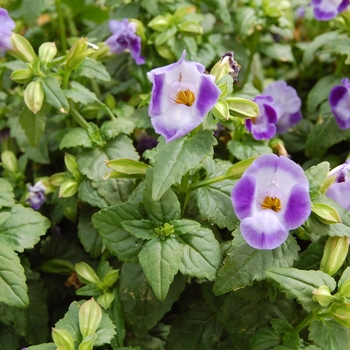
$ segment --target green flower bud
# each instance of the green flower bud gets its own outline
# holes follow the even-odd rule
[[[345,281],[343,284],[342,284],[338,293],[344,295],[345,297],[350,298],[350,280]]]
[[[68,179],[65,172],[61,172],[63,173],[57,173],[53,175],[49,178],[49,183],[52,185],[57,187],[62,185]]]
[[[330,292],[329,287],[325,285],[322,285],[317,289],[312,292],[313,296],[313,300],[317,302],[322,306],[324,307],[328,305],[331,301],[333,298],[333,297]]]
[[[168,236],[169,236],[175,232],[174,229],[173,225],[172,225],[168,223],[163,224],[165,225],[155,228],[155,232],[161,237],[159,238],[164,238]]]
[[[59,197],[68,197],[72,196],[78,191],[79,183],[78,181],[69,179],[70,180],[66,180],[61,186],[59,192]]]
[[[345,327],[350,328],[350,303],[334,303],[330,310],[335,321]]]
[[[179,32],[185,33],[186,34],[197,35],[201,35],[203,34],[203,30],[202,26],[198,23],[194,21],[185,21],[178,26]]]
[[[96,273],[94,269],[86,263],[85,262],[75,263],[75,270],[77,274],[80,281],[85,284],[94,284],[100,282],[99,278]]]
[[[79,345],[78,350],[93,350],[93,342],[91,341],[84,341]]]
[[[33,73],[28,69],[18,69],[20,70],[13,71],[10,77],[11,79],[17,83],[22,84],[24,84],[30,81],[33,77]]]
[[[44,100],[44,92],[41,84],[40,81],[36,80],[29,83],[24,92],[24,100],[28,108],[29,109],[35,114],[40,111]]]
[[[2,167],[7,171],[12,174],[17,173],[18,171],[18,163],[17,159],[15,155],[12,151],[8,150],[4,150],[6,151],[2,152],[1,157]]]
[[[320,267],[321,271],[325,272],[332,276],[334,275],[343,264],[346,257],[348,253],[349,247],[349,241],[348,237],[340,237],[334,236],[336,237],[329,237],[326,243]]]
[[[226,75],[230,75],[233,79],[234,82],[236,82],[238,78],[238,77],[241,67],[235,60],[234,62],[234,53],[232,52],[226,52],[221,58],[214,66],[210,72],[210,74],[214,75],[216,78],[216,82],[217,82]]]
[[[65,64],[68,70],[73,70],[77,68],[83,61],[87,56],[94,52],[94,50],[90,48],[88,48],[87,40],[86,38],[82,38],[78,40],[77,40],[73,46],[70,49],[67,54],[66,62]]]
[[[109,271],[108,271],[104,278],[103,282],[109,287],[113,286],[118,279],[119,277],[119,270],[111,270]]]
[[[68,350],[74,350],[74,341],[72,335],[67,331],[63,329],[52,328],[52,338],[56,346],[59,347],[63,346]]]
[[[45,42],[47,43],[43,43],[39,48],[39,56],[42,62],[46,64],[51,62],[53,60],[57,53],[57,48],[54,42]]]
[[[109,308],[111,305],[114,299],[115,298],[113,293],[105,291],[102,295],[101,294],[98,298],[98,302],[105,310]]]
[[[161,32],[163,32],[170,26],[171,16],[168,14],[164,16],[163,15],[159,15],[154,18],[148,23],[148,27],[149,27],[156,31]]]
[[[79,171],[76,159],[76,157],[68,153],[65,153],[64,160],[66,167],[70,173],[74,174]]]
[[[22,36],[16,33],[12,33],[11,37],[12,47],[13,45],[13,50],[9,50],[8,52],[17,58],[25,62],[29,62],[29,63],[33,62],[36,58],[37,57],[32,46],[28,40]]]
[[[226,101],[222,99],[220,99],[213,108],[212,111],[213,115],[220,120],[225,121],[226,121],[230,118],[229,107]]]
[[[102,317],[102,311],[100,306],[96,303],[93,298],[81,305],[79,312],[79,325],[81,333],[84,338],[95,333],[101,321]]]
[[[342,222],[338,213],[334,208],[326,204],[316,203],[312,205],[312,212],[322,223],[330,225],[331,224],[341,223]]]

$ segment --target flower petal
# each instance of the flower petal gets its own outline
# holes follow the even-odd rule
[[[272,210],[265,210],[256,213],[253,217],[248,217],[242,220],[240,227],[241,232],[243,237],[250,246],[256,249],[265,249],[270,250],[274,249],[278,247],[287,239],[289,232],[287,228],[280,222],[278,218]]]
[[[328,189],[326,193],[326,196],[332,199],[336,202],[343,208],[350,211],[350,182],[346,181],[348,182],[336,183],[332,184]]]
[[[344,86],[338,85],[331,90],[329,98],[329,102],[331,106],[332,112],[334,115],[337,123],[340,129],[346,129],[350,128],[350,115],[349,111],[350,105],[350,93],[348,88]]]

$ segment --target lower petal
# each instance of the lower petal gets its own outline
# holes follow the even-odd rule
[[[328,189],[326,193],[326,196],[332,199],[336,202],[343,208],[350,211],[350,182],[343,182],[341,183],[336,183],[331,185]]]
[[[289,232],[287,228],[280,222],[277,216],[272,210],[262,210],[264,211],[257,212],[254,216],[246,218],[241,222],[240,229],[243,237],[250,246],[256,249],[263,250],[261,249],[271,250],[276,248],[280,246],[287,239]]]

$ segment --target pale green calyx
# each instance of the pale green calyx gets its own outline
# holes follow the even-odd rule
[[[162,238],[168,237],[169,236],[175,232],[173,225],[171,225],[167,223],[166,223],[162,226],[160,226],[156,228],[155,229],[156,234],[160,236]]]

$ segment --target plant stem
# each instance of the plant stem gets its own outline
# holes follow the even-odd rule
[[[210,185],[211,184],[222,181],[228,178],[226,175],[223,175],[218,177],[204,180],[191,185],[189,188],[190,191],[192,191],[198,188]]]
[[[59,31],[61,46],[61,47],[63,54],[65,54],[67,50],[66,36],[64,18],[62,13],[61,4],[61,0],[55,0],[58,17]]]
[[[76,110],[72,104],[70,104],[70,112],[74,120],[85,130],[87,130],[89,126],[88,122],[87,122],[81,114]]]
[[[301,330],[310,325],[311,322],[316,319],[315,313],[311,312],[295,327],[293,331],[297,333],[299,333]]]
[[[189,198],[191,192],[188,188],[189,172],[187,172],[182,178],[180,188],[181,195],[180,193],[181,213],[181,217],[183,217]]]

